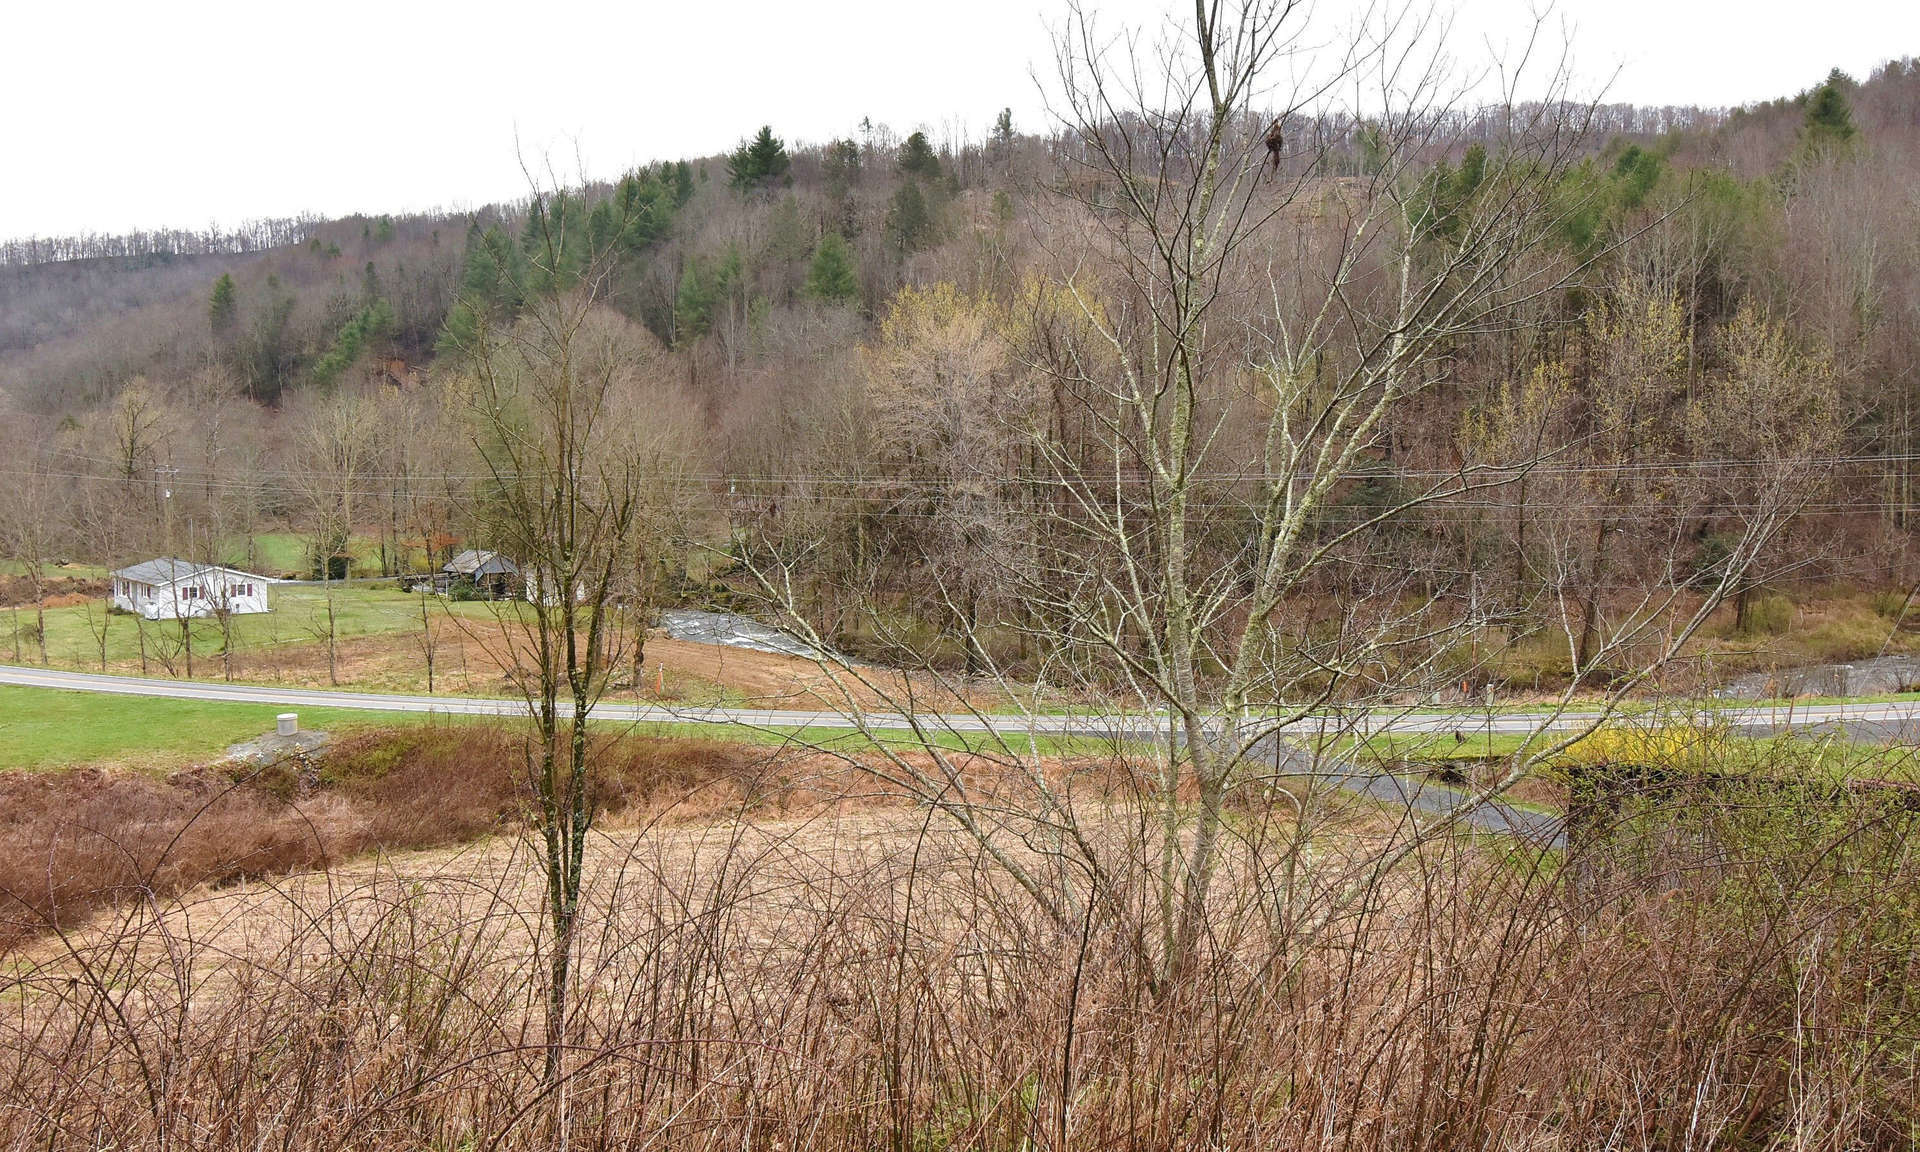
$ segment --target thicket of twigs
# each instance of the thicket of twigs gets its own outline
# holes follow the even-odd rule
[[[519,767],[524,740],[510,729],[481,725],[374,731],[347,738],[311,766],[291,760],[261,768],[213,765],[166,777],[96,769],[0,774],[0,951],[56,930],[78,928],[100,909],[131,901],[166,899],[204,885],[216,887],[314,869],[369,852],[433,848],[517,828],[530,802]],[[602,740],[596,752],[599,807],[615,812],[668,795],[680,802],[695,787],[716,787],[728,802],[738,799],[767,759],[748,745],[627,737]]]
[[[910,808],[860,807],[615,829],[597,842],[561,1110],[544,1094],[539,883],[531,860],[503,849],[432,868],[373,867],[205,896],[164,915],[158,902],[125,906],[89,931],[41,941],[0,985],[0,1138],[8,1147],[421,1148],[551,1146],[563,1134],[573,1148],[1906,1148],[1920,1129],[1917,855],[1907,811],[1872,798],[1717,789],[1710,795],[1661,794],[1619,808],[1615,831],[1548,854],[1500,840],[1436,839],[1382,876],[1348,865],[1338,835],[1301,854],[1250,834],[1239,844],[1197,958],[1171,982],[1142,960],[1132,927],[1152,897],[1144,883],[1071,931],[1043,919],[972,846]],[[1122,802],[1106,824],[1119,856],[1141,854]]]

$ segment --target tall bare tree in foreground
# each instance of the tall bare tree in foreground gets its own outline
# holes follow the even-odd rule
[[[566,1144],[566,1059],[572,967],[589,838],[596,814],[595,749],[588,717],[651,624],[653,545],[680,534],[672,528],[675,461],[687,449],[688,427],[652,336],[602,304],[612,252],[577,227],[564,197],[537,200],[514,299],[526,301],[516,316],[475,304],[475,343],[462,351],[470,364],[472,429],[483,477],[472,537],[517,565],[523,596],[498,604],[506,665],[533,718],[525,758],[535,844],[544,873],[549,939],[546,990],[546,1070],[558,1143]]]
[[[975,760],[944,751],[955,735],[922,716],[915,752],[886,751],[884,773],[957,820],[1063,926],[1099,918],[1132,937],[1169,981],[1203,941],[1215,878],[1233,851],[1281,851],[1247,865],[1271,881],[1258,898],[1310,933],[1419,840],[1410,836],[1347,881],[1308,877],[1305,809],[1286,835],[1228,818],[1234,801],[1356,771],[1329,752],[1377,709],[1405,707],[1478,672],[1486,638],[1565,631],[1576,650],[1566,696],[1601,690],[1603,712],[1679,650],[1778,530],[1797,496],[1782,484],[1735,510],[1730,545],[1705,594],[1653,582],[1606,628],[1551,592],[1503,601],[1422,524],[1479,505],[1566,447],[1537,439],[1524,451],[1411,468],[1396,451],[1395,427],[1450,375],[1454,350],[1534,313],[1589,266],[1556,243],[1572,212],[1567,178],[1585,154],[1590,106],[1570,98],[1566,70],[1530,44],[1501,71],[1503,100],[1493,110],[1468,107],[1431,20],[1396,9],[1326,49],[1294,3],[1202,3],[1160,42],[1107,32],[1076,8],[1059,40],[1060,112],[1076,144],[1050,190],[1053,269],[1001,331],[1021,369],[1002,372],[996,418],[1023,465],[1022,544],[987,548],[1011,616],[955,612],[969,656],[979,655],[993,689],[942,681],[946,699],[986,712],[1012,699],[1033,712],[1023,735],[988,754],[1023,794],[994,796]],[[1124,730],[1160,729],[1152,778],[1139,783],[1139,828],[1119,846],[1038,755],[1044,708],[1090,700]],[[812,640],[794,556],[775,540],[747,555],[770,599]],[[920,702],[850,662],[828,660],[850,712],[876,692],[905,712]],[[1013,631],[1035,637],[1046,656],[1018,677],[990,660],[995,639]],[[1514,784],[1562,738],[1536,740],[1453,816]],[[1469,126],[1480,144],[1470,179],[1435,183],[1432,161],[1464,150]],[[1267,146],[1275,122],[1285,143],[1276,157]]]

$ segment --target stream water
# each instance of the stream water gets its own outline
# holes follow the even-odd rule
[[[731,614],[688,609],[672,609],[663,613],[661,625],[671,638],[691,642],[722,645],[762,652],[795,656],[805,659],[816,659],[820,654],[801,640],[754,620]]]

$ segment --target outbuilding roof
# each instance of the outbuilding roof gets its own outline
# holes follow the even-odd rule
[[[513,562],[493,551],[469,549],[458,554],[444,566],[443,571],[454,575],[475,576],[500,574],[517,575],[519,569]]]

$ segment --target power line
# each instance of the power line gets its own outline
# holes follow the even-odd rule
[[[1467,480],[1484,483],[1486,477],[1541,478],[1632,475],[1661,476],[1786,466],[1809,469],[1920,464],[1920,453],[1884,456],[1851,455],[1796,458],[1753,458],[1685,459],[1573,465],[1532,463],[1467,465],[1450,469],[1369,467],[1350,469],[1339,477],[1346,480]],[[750,486],[872,488],[952,487],[953,481],[926,481],[903,477],[784,473],[679,473],[673,480],[682,484]],[[254,486],[275,482],[330,480],[340,474],[319,469],[282,467],[247,471],[245,477],[235,477],[234,470],[172,467],[165,470],[183,478],[181,486],[215,484]],[[1143,468],[1065,476],[1014,476],[989,478],[990,482],[1014,485],[1083,488],[1099,485],[1154,483],[1157,477]],[[466,472],[354,472],[357,482],[395,484],[468,484],[490,482],[498,478],[492,471]],[[1196,484],[1252,483],[1274,485],[1316,478],[1316,470],[1304,469],[1288,475],[1251,471],[1190,473],[1186,480]],[[48,475],[64,478],[132,482],[124,473],[53,471],[29,469],[0,469],[0,475]],[[121,461],[60,451],[51,455],[81,462],[121,466]],[[353,493],[387,494],[386,489],[352,489]]]

